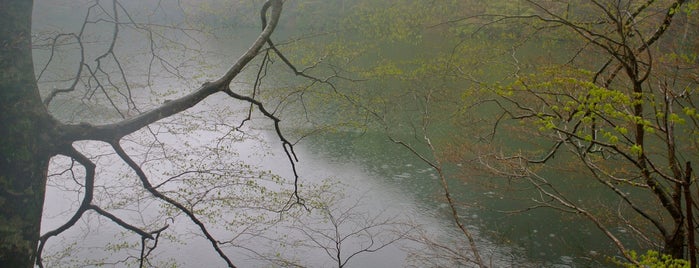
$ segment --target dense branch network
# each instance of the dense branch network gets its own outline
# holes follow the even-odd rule
[[[148,125],[184,111],[196,105],[208,97],[218,92],[223,92],[234,99],[250,103],[258,108],[265,117],[273,121],[277,136],[281,139],[283,148],[291,164],[295,179],[294,204],[304,204],[299,194],[298,183],[299,176],[294,163],[298,160],[293,149],[293,144],[284,137],[280,125],[280,119],[271,112],[257,99],[234,92],[230,87],[233,80],[259,53],[266,44],[274,50],[276,54],[285,59],[286,64],[299,74],[295,68],[272,43],[270,37],[279,22],[283,0],[267,0],[261,10],[262,31],[247,51],[217,80],[205,83],[191,93],[163,104],[149,111],[130,117],[129,114],[122,113],[107,91],[107,87],[114,88],[125,98],[129,109],[139,110],[131,95],[131,87],[124,70],[116,55],[115,45],[119,35],[119,28],[129,24],[139,29],[146,30],[134,21],[118,0],[112,0],[111,9],[105,8],[99,0],[89,7],[80,32],[76,34],[60,34],[51,39],[51,53],[48,61],[38,75],[40,80],[49,64],[53,61],[55,49],[60,40],[72,39],[79,46],[80,58],[77,71],[67,88],[55,89],[49,93],[44,100],[44,104],[48,106],[59,95],[75,91],[87,70],[88,86],[94,83],[84,96],[93,96],[99,91],[117,111],[122,120],[107,125],[76,124],[58,124],[56,133],[62,145],[58,146],[58,154],[66,156],[81,165],[85,170],[84,181],[81,185],[84,191],[80,205],[71,218],[61,226],[42,235],[39,242],[37,264],[43,268],[41,254],[49,238],[59,235],[73,226],[88,211],[92,211],[110,220],[126,230],[133,232],[141,237],[140,265],[142,266],[157,245],[160,234],[168,228],[168,223],[150,232],[134,226],[94,204],[93,199],[95,183],[96,164],[70,144],[77,141],[100,141],[109,144],[118,157],[137,175],[144,189],[156,198],[173,206],[183,213],[196,225],[228,267],[236,267],[220,246],[221,242],[215,238],[191,208],[184,205],[160,191],[154,186],[142,168],[122,147],[121,143],[124,137],[146,127],[153,136],[157,135]],[[93,67],[86,63],[84,36],[87,25],[107,21],[113,24],[112,38],[108,50],[96,58],[97,65]],[[102,84],[100,77],[109,75],[102,62],[110,57],[116,65],[119,78],[126,86],[126,92],[122,93],[111,79],[106,80],[109,85]],[[92,19],[93,13],[110,14],[107,19]],[[150,44],[153,52],[153,31],[145,30],[151,39]],[[119,13],[126,14],[128,23],[121,22]],[[151,62],[156,59],[167,62],[154,53]]]
[[[601,68],[591,72],[573,64],[573,59],[555,70],[543,68],[537,73],[526,76],[515,73],[516,82],[507,92],[489,100],[503,111],[498,123],[504,116],[516,121],[536,123],[540,128],[537,133],[553,144],[542,153],[505,155],[499,152],[480,157],[480,162],[493,171],[505,176],[527,179],[547,200],[536,200],[536,207],[551,207],[563,211],[581,214],[596,224],[614,243],[629,261],[635,262],[619,239],[604,225],[602,220],[583,206],[569,200],[550,183],[533,171],[532,165],[542,166],[552,160],[555,154],[573,155],[592,178],[619,197],[620,201],[655,230],[664,242],[664,248],[676,258],[682,258],[683,243],[691,248],[688,257],[695,258],[694,239],[687,234],[693,234],[692,211],[695,207],[692,194],[682,194],[692,183],[685,183],[685,177],[691,176],[691,162],[683,163],[689,156],[683,154],[677,140],[689,141],[679,136],[675,129],[679,123],[677,107],[695,107],[692,100],[674,92],[673,84],[684,80],[676,75],[665,76],[655,50],[650,50],[667,32],[685,0],[658,3],[649,0],[632,7],[632,2],[618,2],[590,1],[587,12],[594,18],[591,23],[588,16],[575,17],[556,8],[572,3],[553,4],[549,2],[527,0],[540,14],[500,16],[496,20],[519,19],[534,19],[549,25],[558,25],[584,40],[583,49],[591,49],[610,58],[592,64],[601,64]],[[648,202],[631,196],[623,190],[626,185],[646,190],[673,220],[668,223],[657,213],[645,207],[641,202]],[[509,163],[499,167],[489,162],[493,159]],[[640,231],[639,224],[626,221],[631,229]],[[644,240],[649,241],[648,235],[637,231]],[[502,172],[513,166],[517,172]]]

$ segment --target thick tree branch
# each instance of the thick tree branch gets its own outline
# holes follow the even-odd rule
[[[88,158],[72,147],[71,147],[66,150],[65,154],[81,164],[85,170],[85,179],[84,188],[85,192],[80,206],[71,218],[65,223],[59,227],[46,233],[39,238],[39,246],[38,246],[36,262],[39,267],[43,267],[42,258],[42,252],[47,240],[51,237],[58,235],[75,225],[75,224],[90,207],[93,197],[95,174],[95,164]]]
[[[152,110],[116,123],[96,126],[88,124],[69,125],[57,123],[55,131],[60,144],[70,145],[73,141],[86,140],[94,140],[108,142],[120,158],[137,174],[145,189],[157,198],[177,208],[189,217],[191,221],[195,223],[222,259],[226,262],[229,267],[235,267],[232,262],[221,249],[217,240],[213,237],[205,226],[192,211],[173,199],[165,195],[152,186],[144,171],[121,147],[120,142],[123,137],[132,133],[157,121],[187,110],[211,95],[221,91],[227,91],[232,93],[229,88],[232,81],[243,69],[250,62],[256,57],[271,35],[278,23],[282,7],[282,0],[268,0],[263,11],[263,15],[271,8],[269,23],[265,22],[265,27],[251,46],[228,70],[225,74],[215,81],[205,83],[193,92],[177,99],[168,102]],[[84,166],[86,171],[84,187],[85,193],[80,206],[73,216],[66,223],[55,230],[49,231],[40,238],[38,265],[42,267],[40,255],[48,238],[59,234],[73,226],[83,215],[88,210],[94,210],[99,214],[108,218],[124,228],[137,233],[143,238],[141,262],[157,244],[157,239],[155,244],[145,253],[145,239],[154,239],[154,235],[158,236],[167,226],[155,232],[146,232],[125,222],[116,216],[92,204],[95,173],[95,164],[76,150],[70,147],[65,154]],[[93,69],[83,63],[84,56],[80,63],[81,69],[84,65],[94,78],[98,72],[106,73],[101,69],[99,60],[110,55],[116,59],[114,52],[114,43],[118,34],[119,28],[117,8],[117,2],[113,1],[114,36],[108,51],[98,57],[97,67]],[[279,120],[269,113],[265,114],[274,118],[278,133],[285,142],[285,150],[290,159],[296,160],[290,143],[284,139],[278,127]],[[74,85],[67,89],[52,92],[45,101],[47,105],[51,99],[61,92],[72,91]],[[257,105],[266,112],[259,102],[241,97],[236,99],[249,101]],[[90,7],[90,10],[97,7],[108,13],[98,3]],[[123,79],[124,71],[121,65],[117,63]],[[82,32],[74,37],[80,42]],[[79,80],[80,74],[74,79],[74,84]],[[96,88],[105,89],[99,83]],[[85,53],[81,43],[81,53]],[[233,96],[238,94],[228,94]]]
[[[62,133],[65,140],[77,141],[78,140],[96,140],[110,142],[121,138],[159,120],[163,119],[188,109],[199,103],[207,97],[213,94],[227,89],[232,81],[243,69],[259,52],[270,37],[278,23],[281,12],[282,4],[282,0],[269,0],[272,9],[270,21],[252,45],[236,62],[225,74],[215,81],[205,83],[193,92],[187,95],[164,104],[159,107],[132,118],[126,119],[116,123],[104,125],[94,126],[86,124],[62,126]]]

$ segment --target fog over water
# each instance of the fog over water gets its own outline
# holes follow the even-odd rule
[[[281,119],[282,133],[293,142],[296,162],[291,163],[271,120],[260,113],[260,109],[218,93],[185,112],[163,120],[128,136],[122,144],[161,190],[201,211],[212,232],[225,242],[224,250],[239,267],[295,266],[338,267],[334,250],[342,244],[341,262],[351,257],[346,267],[391,267],[420,266],[430,260],[435,267],[477,267],[454,258],[437,259],[451,254],[471,257],[466,238],[455,225],[436,170],[416,155],[429,153],[419,132],[425,111],[452,111],[429,118],[439,118],[423,136],[431,136],[440,149],[449,149],[470,138],[451,133],[461,124],[443,119],[462,116],[456,106],[465,93],[434,90],[442,102],[427,103],[426,97],[407,89],[423,82],[407,79],[392,81],[335,80],[339,89],[326,88],[327,99],[299,92],[317,85],[293,75],[278,57],[270,56],[274,65],[261,68],[263,52],[234,81],[232,90],[243,95],[254,95]],[[121,73],[117,63],[105,59],[103,77],[127,77],[128,82],[114,80],[114,88],[106,95],[118,100],[116,113],[108,98],[89,93],[59,96],[48,109],[63,122],[100,125],[130,117],[177,98],[220,76],[259,35],[257,19],[261,1],[233,1],[236,9],[224,11],[225,1],[121,1],[123,8],[133,10],[134,21],[156,25],[163,35],[153,37],[126,22],[113,52],[124,66]],[[592,223],[556,210],[530,209],[538,201],[536,189],[512,184],[509,178],[497,177],[453,158],[443,164],[452,196],[457,200],[459,217],[474,236],[484,262],[493,267],[566,267],[611,266],[606,257],[618,257],[614,246]],[[140,182],[107,144],[83,141],[74,145],[98,164],[96,202],[134,225],[152,230],[168,225],[161,242],[151,255],[153,268],[176,263],[184,267],[224,267],[224,263],[189,218],[140,189]],[[413,55],[444,56],[428,49],[445,46],[427,29],[419,42],[378,42],[360,53],[339,48],[316,49],[337,33],[302,27],[315,16],[310,1],[289,1],[287,12],[274,39],[291,59],[323,75],[346,75],[382,59],[415,66]],[[89,213],[67,232],[49,241],[45,254],[46,263],[62,266],[96,265],[136,267],[142,240],[99,214]],[[68,37],[59,40],[55,56],[49,48],[51,34],[79,31],[89,1],[35,1],[34,23],[36,71],[43,70],[49,58],[54,57],[39,80],[42,93],[69,85],[71,76],[79,67],[80,47]],[[52,161],[41,233],[61,226],[79,205],[84,190],[79,179],[86,171],[64,156]],[[595,181],[576,180],[585,175],[568,165],[572,156],[562,153],[548,164],[562,168],[546,171],[553,184],[571,180],[560,187],[574,201],[604,204],[619,203],[618,197],[602,191]],[[88,26],[84,54],[90,65],[104,51],[113,30],[108,23]],[[361,104],[346,95],[331,94],[363,90],[356,94],[385,113],[385,128],[358,116]],[[515,132],[492,136],[516,151],[539,141]],[[486,60],[502,62],[538,57],[538,46],[525,42],[518,53],[494,56]],[[514,68],[510,65],[485,66],[475,72],[486,81]],[[550,42],[547,55],[554,58],[572,55],[566,42]],[[294,167],[299,177],[299,195],[310,209],[298,204],[293,207]],[[629,230],[612,221],[609,225],[611,231],[630,242]],[[96,7],[92,20],[106,19],[110,1],[101,1],[104,11]],[[395,137],[418,143],[414,152],[389,139]],[[484,40],[474,38],[461,41],[464,47],[483,47]],[[371,71],[406,75],[388,65]],[[430,248],[420,238],[461,252]],[[352,5],[340,0],[335,12],[350,11]],[[323,65],[325,57],[344,62],[347,66]],[[363,31],[349,33],[351,41],[361,43]],[[313,27],[339,24],[328,14],[326,23],[315,23]],[[297,44],[314,45],[305,56]],[[86,87],[96,82],[87,78],[79,82]],[[188,30],[197,25],[205,26],[206,31]],[[446,81],[438,86],[452,86],[458,82]],[[485,112],[471,117],[493,117]],[[317,122],[307,118],[321,115]],[[306,18],[296,10],[309,12]],[[343,123],[322,125],[333,120]]]

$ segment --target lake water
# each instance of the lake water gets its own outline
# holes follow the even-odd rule
[[[440,194],[435,174],[427,167],[408,158],[402,159],[391,152],[381,151],[368,158],[351,147],[359,143],[355,133],[345,137],[322,136],[310,139],[295,147],[300,160],[297,164],[302,183],[309,186],[300,190],[302,195],[316,195],[309,185],[318,184],[333,184],[331,190],[342,194],[343,198],[332,204],[336,217],[346,214],[355,216],[341,223],[337,230],[349,233],[370,223],[391,219],[392,223],[375,229],[377,242],[381,239],[392,239],[395,228],[418,228],[439,241],[446,243],[464,242],[463,239],[447,239],[456,233],[446,214],[445,204],[438,202]],[[105,246],[119,236],[131,244],[138,242],[138,238],[121,233],[106,219],[90,215],[61,237],[51,240],[47,247],[50,258],[52,250],[58,250],[74,241],[80,242],[70,255],[54,263],[60,265],[71,265],[70,259],[75,258],[78,263],[92,259],[120,266],[120,261],[137,252],[133,248],[115,252],[105,251]],[[309,239],[296,229],[288,227],[289,222],[282,222],[256,239],[250,236],[239,240],[247,247],[263,253],[270,250],[277,250],[286,257],[296,259],[301,263],[313,267],[328,267],[334,265],[323,248],[293,245],[294,241]],[[146,222],[158,205],[139,194],[130,192],[129,185],[136,185],[132,177],[122,175],[123,165],[105,165],[98,176],[98,187],[104,187],[97,199],[97,203],[139,197],[112,212],[136,223]],[[247,134],[258,138],[236,142],[236,157],[252,167],[270,171],[286,179],[293,177],[288,162],[274,133],[264,129],[246,129]],[[156,252],[159,259],[172,258],[185,267],[204,264],[211,268],[225,265],[214,253],[209,244],[196,235],[196,230],[187,219],[180,217],[171,223],[172,235],[181,235],[187,241],[182,244],[164,242]],[[53,229],[71,216],[70,212],[76,208],[80,195],[79,187],[67,178],[61,176],[52,179],[47,194],[43,230]],[[407,248],[420,248],[419,244],[406,240],[400,240],[374,253],[364,253],[352,258],[347,267],[402,267],[408,265],[408,260],[417,253]],[[245,250],[230,249],[235,264],[244,267],[257,267],[271,265],[265,261]],[[367,237],[353,236],[344,241],[344,249],[351,254],[367,242]],[[222,133],[198,132],[189,142],[213,143]],[[301,220],[316,230],[331,230],[334,226],[310,216]],[[105,145],[96,143],[84,143],[79,146],[85,151],[92,153],[110,151]],[[286,236],[282,242],[292,244],[282,251],[271,246],[276,242],[273,235]],[[112,155],[95,156],[99,163],[119,163]],[[510,251],[505,247],[499,249],[481,237],[482,245],[488,245],[490,252]],[[165,134],[160,136],[160,141],[166,143],[182,141]],[[231,105],[214,101],[201,105],[209,108],[220,105]],[[214,225],[212,229],[226,237],[225,231]],[[133,213],[132,209],[145,210],[145,213]],[[61,164],[56,163],[53,170],[60,170]],[[264,118],[256,118],[254,122],[264,122]],[[472,226],[474,232],[478,233],[476,226]],[[203,111],[207,108],[195,108]],[[252,210],[251,214],[260,213]]]
[[[314,135],[304,139],[295,146],[299,161],[297,165],[302,184],[301,196],[323,195],[315,187],[333,185],[324,189],[343,197],[327,204],[334,220],[351,215],[337,225],[318,209],[308,215],[296,206],[294,216],[280,216],[284,219],[269,229],[259,224],[234,226],[211,225],[213,233],[226,237],[239,232],[235,246],[226,248],[234,263],[242,267],[283,266],[278,262],[269,262],[277,256],[311,267],[328,267],[337,266],[328,250],[335,247],[332,240],[321,241],[326,234],[348,234],[378,222],[379,228],[364,231],[343,241],[343,259],[367,246],[374,237],[376,244],[396,238],[396,233],[408,229],[412,235],[420,235],[470,257],[465,239],[454,225],[435,171],[405,149],[389,141],[384,133],[346,130]],[[508,183],[502,179],[483,176],[463,176],[463,163],[447,164],[451,190],[461,207],[461,219],[475,236],[483,259],[494,267],[567,267],[608,266],[604,256],[615,252],[606,238],[587,221],[550,210],[532,210],[514,214],[506,212],[525,208],[534,190],[530,189],[507,189]],[[265,177],[260,183],[269,190],[290,191],[293,175],[278,138],[270,129],[269,121],[257,114],[242,134],[227,135],[246,115],[246,106],[219,96],[214,96],[181,117],[153,127],[154,135],[148,131],[141,131],[123,143],[156,180],[163,180],[169,172],[181,167],[165,163],[158,155],[187,150],[203,163],[214,165],[219,162],[250,170]],[[51,239],[47,247],[49,262],[60,266],[77,267],[87,260],[88,265],[101,262],[111,266],[123,266],[137,256],[140,240],[136,236],[118,231],[109,220],[90,213],[62,237]],[[154,201],[143,191],[129,191],[139,183],[132,174],[127,173],[109,147],[98,143],[81,143],[76,145],[96,159],[99,168],[97,201],[137,225],[163,226],[164,216],[154,212],[163,209],[162,204]],[[163,240],[153,255],[155,260],[166,261],[171,259],[185,267],[220,267],[224,264],[185,216],[175,215],[174,220],[167,220],[173,241]],[[385,267],[424,266],[424,261],[434,261],[433,265],[472,267],[472,263],[451,262],[448,251],[432,253],[413,240],[401,239],[375,252],[365,252],[351,258],[346,267]],[[70,217],[81,197],[80,184],[66,174],[51,179],[47,193],[42,231],[54,228]],[[253,30],[230,34],[243,38],[213,40],[204,48],[221,53],[209,63],[208,75],[218,73],[241,51],[246,48],[254,36]],[[220,219],[261,216],[260,222],[272,221],[277,214],[247,208],[238,209],[238,214],[217,214]],[[179,88],[194,88],[209,76],[179,83],[168,81],[166,75],[154,81],[156,91],[172,86]],[[215,152],[202,150],[224,139],[226,147],[224,160],[209,158]],[[54,110],[64,114],[80,114],[73,110],[60,110],[75,103],[75,99],[59,99]],[[606,197],[591,187],[579,192],[580,196],[594,196],[600,202],[609,202]],[[138,102],[157,103],[164,101],[144,92],[136,92]],[[60,172],[71,163],[66,159],[57,159],[51,173]],[[265,194],[237,193],[234,188],[227,194],[254,199]],[[235,83],[243,90],[249,89],[251,82],[243,79]],[[174,196],[185,184],[173,183],[169,189]],[[280,176],[281,182],[273,181],[267,171]],[[73,68],[58,68],[63,70],[48,74],[57,76]],[[64,17],[71,11],[62,9],[55,12]],[[115,250],[104,249],[109,242],[126,241],[109,246]],[[47,53],[40,51],[36,53],[38,61]],[[51,17],[42,17],[40,21],[46,25]],[[100,120],[104,119],[93,114],[87,119]],[[143,72],[143,66],[134,68],[134,72]],[[152,142],[157,139],[165,147]],[[614,229],[622,235],[626,230]],[[320,244],[309,243],[317,238]],[[137,84],[146,82],[140,77]],[[151,156],[149,148],[156,148]]]
[[[300,189],[302,194],[311,194],[310,185],[327,183],[336,185],[332,191],[342,191],[345,196],[335,205],[339,213],[352,212],[358,216],[371,215],[381,219],[388,218],[419,228],[433,239],[450,247],[465,249],[467,244],[453,223],[435,172],[404,149],[391,142],[381,134],[343,132],[314,136],[304,140],[295,147],[299,160],[297,164],[302,183],[309,187]],[[612,249],[592,225],[578,219],[568,219],[556,212],[545,210],[508,214],[501,211],[521,209],[521,197],[505,196],[496,189],[489,189],[474,180],[465,181],[453,180],[451,191],[463,205],[462,220],[476,236],[483,257],[495,267],[510,266],[523,267],[547,266],[552,267],[601,266],[599,255]],[[248,165],[280,175],[288,184],[293,176],[290,165],[274,133],[264,128],[247,130],[248,135],[259,137],[236,143],[236,157]],[[81,258],[107,257],[107,263],[115,262],[126,255],[137,252],[132,249],[125,252],[103,252],[104,244],[121,235],[108,220],[91,215],[82,221],[63,238],[53,239],[48,248],[56,250],[76,239],[89,245],[69,256]],[[182,234],[186,244],[162,242],[156,256],[162,259],[174,258],[185,267],[202,265],[218,268],[224,265],[207,242],[197,235],[191,235],[197,231],[187,219],[180,217],[172,225],[172,235]],[[422,245],[403,239],[373,253],[365,253],[352,258],[347,267],[402,267],[412,264],[413,259],[425,251],[409,250]],[[283,251],[270,246],[270,238],[247,237],[241,241],[251,248],[261,252],[276,250],[311,267],[327,267],[334,266],[324,249],[291,246]],[[52,186],[47,193],[45,231],[62,222],[76,206],[79,194]],[[270,265],[249,252],[232,249],[232,260],[241,267],[256,267]],[[265,234],[287,236],[289,242],[307,239],[296,230],[288,230],[282,222],[280,229]],[[107,189],[112,183],[109,174],[119,174],[106,165],[98,178]],[[366,242],[366,238],[356,237],[345,241],[347,251]],[[135,207],[142,210],[157,209],[157,204],[151,201],[139,201]],[[348,222],[341,227],[348,232],[367,222]],[[142,215],[118,209],[128,218],[138,220]],[[135,180],[117,176],[131,182],[124,185],[112,185],[117,189],[126,189]],[[325,222],[314,220],[319,229],[333,227]],[[125,239],[131,243],[138,243],[137,237],[127,234]],[[196,141],[207,142],[205,136],[198,131]],[[386,226],[385,232],[390,233],[395,226]],[[220,137],[223,133],[207,133],[213,137]],[[102,158],[101,163],[119,162]],[[253,122],[264,122],[264,118],[257,117]],[[119,194],[106,189],[103,194]],[[167,142],[167,135],[162,135],[162,141]],[[88,152],[93,145],[86,145]],[[461,254],[469,255],[467,250]]]

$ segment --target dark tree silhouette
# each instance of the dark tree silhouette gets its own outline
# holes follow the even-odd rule
[[[182,112],[196,105],[211,95],[221,92],[233,99],[248,103],[274,122],[275,129],[293,166],[295,158],[291,144],[284,138],[279,127],[280,120],[256,99],[233,91],[230,86],[234,78],[267,46],[267,53],[275,53],[285,59],[271,41],[270,37],[278,23],[282,8],[282,0],[267,0],[261,9],[262,31],[249,48],[216,80],[207,82],[183,96],[136,115],[120,114],[123,119],[117,122],[102,125],[62,123],[48,112],[47,107],[57,96],[73,91],[81,77],[86,76],[95,81],[103,74],[97,58],[97,68],[92,68],[82,60],[71,87],[52,91],[42,100],[40,94],[32,54],[32,20],[33,0],[0,0],[0,7],[0,110],[0,204],[0,267],[32,267],[36,264],[42,267],[41,254],[46,241],[72,227],[89,210],[108,219],[141,237],[144,245],[147,241],[156,240],[167,224],[149,231],[131,224],[95,204],[93,200],[97,164],[72,144],[79,141],[99,141],[109,144],[118,157],[136,174],[144,189],[156,198],[176,208],[190,219],[229,267],[234,267],[234,262],[221,250],[221,244],[190,207],[179,202],[153,185],[145,171],[122,147],[124,137],[160,120]],[[84,168],[83,195],[80,206],[65,223],[56,229],[40,234],[49,160],[57,156],[67,157]],[[121,25],[129,24],[138,27],[118,0],[111,0],[107,9],[98,0],[91,9],[111,10],[111,23],[114,28],[110,49],[102,56],[116,58],[114,47]],[[63,34],[69,38],[74,38],[81,48],[84,57],[82,33],[76,34]],[[141,265],[150,248],[142,247]],[[292,203],[301,201],[296,191]],[[123,75],[124,71],[117,60],[118,71]],[[86,17],[83,27],[91,22]],[[92,88],[103,90],[102,84]],[[288,66],[293,68],[290,62],[285,60]],[[105,91],[104,96],[111,101]]]

